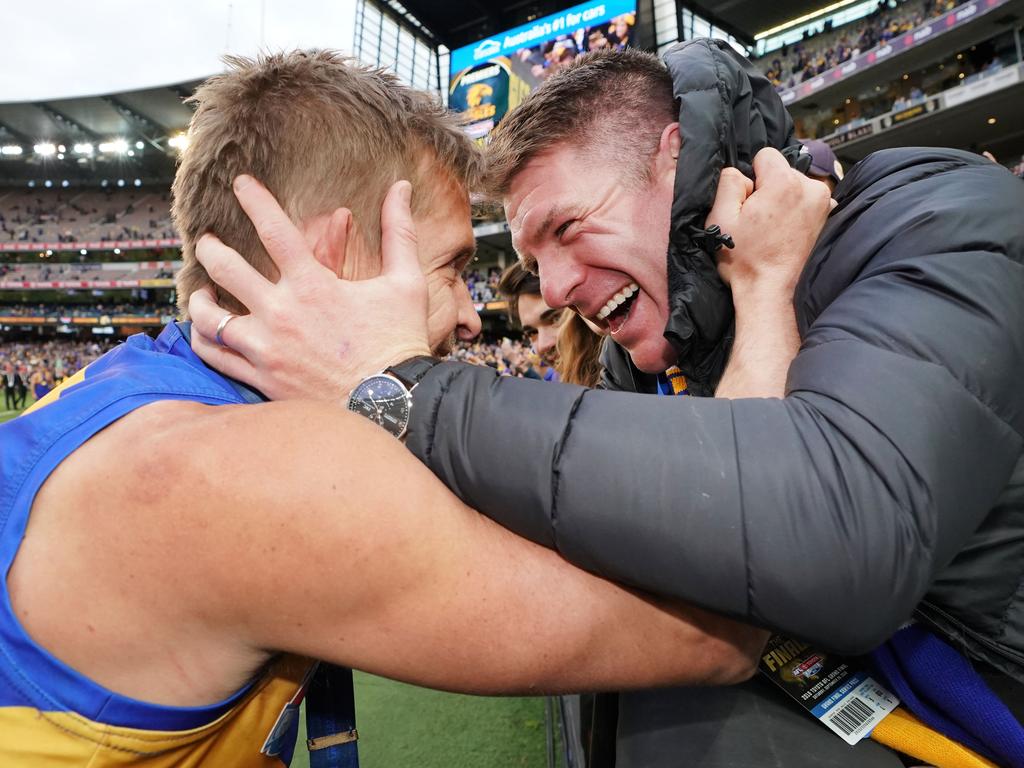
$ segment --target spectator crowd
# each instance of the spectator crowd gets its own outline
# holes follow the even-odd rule
[[[0,189],[0,242],[52,242],[107,241],[176,238],[170,216],[170,192],[166,189],[121,189],[110,187],[102,190]]]
[[[940,16],[966,1],[962,0],[894,0],[880,0],[878,7],[872,14],[860,21],[845,25],[833,31],[827,22],[816,35],[807,30],[800,42],[782,47],[779,51],[767,54],[762,60],[766,76],[778,90],[788,89],[822,74],[869,50],[919,26],[930,18]]]
[[[166,303],[142,302],[144,303],[84,304],[60,304],[34,303],[0,304],[0,316],[9,317],[90,317],[115,316],[151,316],[174,315],[177,311],[175,307]]]
[[[546,359],[537,355],[530,346],[519,341],[504,338],[499,342],[488,342],[477,339],[471,342],[458,342],[449,356],[454,360],[491,367],[503,376],[540,379],[549,381],[557,379],[557,375]]]

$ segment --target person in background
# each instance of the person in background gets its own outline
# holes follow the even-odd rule
[[[512,323],[522,329],[525,337],[530,341],[534,351],[539,357],[557,365],[557,343],[563,310],[550,308],[542,298],[539,278],[523,269],[518,261],[503,271],[498,284],[498,292],[506,298],[509,308],[509,316]]]

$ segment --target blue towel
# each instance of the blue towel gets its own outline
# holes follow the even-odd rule
[[[983,681],[965,657],[942,640],[919,626],[911,625],[902,629],[870,655],[883,681],[919,719],[935,730],[999,764],[1016,768],[1024,768],[1024,729],[1006,706]]]

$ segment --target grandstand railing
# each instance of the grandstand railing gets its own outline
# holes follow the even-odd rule
[[[837,148],[910,122],[925,115],[933,114],[945,109],[956,107],[982,97],[1024,82],[1024,62],[1014,65],[975,75],[950,89],[930,96],[926,96],[898,109],[873,118],[848,124],[821,139],[832,147]]]
[[[182,243],[181,238],[157,238],[155,239],[142,239],[107,241],[85,241],[63,242],[57,241],[41,242],[19,241],[0,241],[0,253],[7,252],[62,251],[81,250],[112,251],[116,249],[143,249],[181,247]]]
[[[973,21],[980,16],[1008,3],[1013,0],[972,0],[903,34],[873,48],[795,87],[780,91],[780,96],[784,104],[789,105],[829,87],[890,58],[933,39],[937,36]]]

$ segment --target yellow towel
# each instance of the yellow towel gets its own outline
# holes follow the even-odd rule
[[[957,742],[946,737],[925,725],[902,707],[898,707],[875,726],[871,735],[872,739],[893,749],[941,768],[998,768],[998,766]]]

